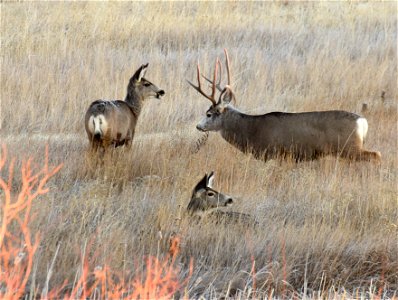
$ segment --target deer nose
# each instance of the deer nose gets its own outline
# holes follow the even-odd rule
[[[196,127],[199,131],[205,132],[204,127],[203,129],[199,123]]]
[[[165,95],[165,91],[163,90],[161,90],[157,92],[158,99],[160,96],[164,96]]]

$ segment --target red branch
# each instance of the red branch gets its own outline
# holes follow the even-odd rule
[[[12,158],[8,168],[8,179],[0,178],[0,188],[4,197],[2,197],[0,205],[1,209],[0,246],[0,284],[2,288],[0,291],[0,298],[13,299],[20,299],[24,294],[25,290],[32,268],[34,255],[39,245],[39,234],[36,233],[33,239],[29,226],[31,218],[30,215],[33,200],[39,196],[47,193],[49,189],[45,187],[50,178],[56,174],[61,168],[62,164],[50,169],[48,163],[48,147],[46,145],[44,166],[40,170],[36,171],[32,166],[32,158],[22,162],[21,172],[22,176],[21,189],[17,196],[13,196],[13,191],[12,187],[15,163],[15,158]],[[7,148],[3,144],[0,156],[0,172],[4,170],[7,159]],[[15,224],[11,229],[11,224]]]

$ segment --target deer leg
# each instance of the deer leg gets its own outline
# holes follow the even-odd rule
[[[132,145],[132,143],[134,135],[134,131],[131,132],[130,131],[125,140],[126,147],[129,149],[131,149]]]
[[[359,149],[359,150],[347,152],[343,152],[341,156],[348,159],[358,161],[376,161],[380,162],[381,160],[381,153],[377,151],[376,152]]]
[[[381,153],[378,151],[373,151],[361,150],[356,157],[356,160],[372,161],[372,160],[380,162],[381,160]]]
[[[113,144],[115,148],[121,146],[123,146],[124,145],[126,140],[125,139],[121,139],[122,134],[118,132],[116,136],[116,138],[113,142]]]
[[[124,146],[126,147],[130,147],[130,143],[131,145],[130,140],[131,139],[127,138],[122,141]]]
[[[125,139],[121,140],[115,140],[113,143],[114,147],[117,148],[117,147],[125,145],[126,141]]]
[[[101,147],[101,143],[98,140],[92,139],[90,145],[91,143],[91,151],[96,152],[97,152],[100,147]]]

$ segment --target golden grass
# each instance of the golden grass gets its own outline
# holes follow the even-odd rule
[[[50,286],[61,286],[65,279],[72,283],[80,267],[79,253],[88,241],[92,241],[96,254],[92,259],[93,266],[109,264],[117,269],[139,271],[144,267],[141,257],[167,251],[169,237],[177,232],[183,237],[179,259],[184,275],[188,274],[190,258],[194,259],[194,270],[187,289],[191,297],[201,295],[212,297],[236,292],[237,297],[246,298],[252,295],[255,281],[257,297],[289,295],[336,298],[355,297],[392,297],[398,288],[397,229],[397,4],[392,2],[362,3],[221,2],[71,3],[1,3],[1,140],[16,157],[41,156],[46,143],[50,148],[50,159],[54,165],[64,162],[63,169],[50,184],[52,192],[33,205],[35,216],[32,231],[41,231],[42,240],[35,256],[31,285],[41,289],[58,246]],[[239,109],[254,114],[275,111],[297,111],[343,109],[359,113],[363,102],[370,106],[365,116],[370,124],[365,148],[381,151],[384,160],[380,166],[368,163],[352,163],[328,157],[317,161],[297,164],[277,161],[261,162],[239,152],[213,132],[198,154],[192,151],[197,139],[203,136],[194,127],[210,104],[188,86],[185,79],[195,79],[195,63],[199,59],[205,73],[210,72],[216,56],[221,56],[223,47],[229,49]],[[147,78],[167,92],[163,101],[148,100],[140,118],[132,151],[117,149],[107,154],[102,165],[87,153],[88,142],[84,132],[83,117],[88,105],[95,99],[124,99],[128,79],[140,65],[149,61]],[[236,210],[252,214],[260,223],[258,230],[192,223],[183,213],[195,183],[209,170],[216,170],[216,187],[236,198]],[[159,244],[159,230],[164,238]],[[385,90],[385,100],[379,96]]]

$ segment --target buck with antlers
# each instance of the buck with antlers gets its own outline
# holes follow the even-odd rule
[[[221,75],[217,84],[218,70],[221,66],[220,59],[216,60],[213,80],[203,76],[212,86],[211,95],[206,94],[202,89],[200,68],[198,62],[197,71],[198,87],[189,81],[187,82],[212,103],[205,116],[197,125],[197,129],[201,131],[219,131],[225,140],[243,152],[253,154],[256,158],[266,160],[270,158],[280,157],[284,158],[291,157],[297,161],[317,159],[322,156],[329,155],[339,156],[355,160],[381,160],[381,153],[363,149],[363,145],[368,129],[368,123],[366,119],[356,114],[338,110],[295,113],[273,112],[261,115],[250,115],[242,113],[231,105],[235,97],[231,84],[230,64],[227,51],[225,49],[228,83],[223,89],[221,85]],[[221,92],[216,102],[216,90]]]
[[[192,193],[191,199],[188,205],[187,210],[189,214],[201,218],[206,218],[211,221],[219,222],[236,223],[242,223],[248,225],[257,225],[257,223],[251,215],[238,212],[228,211],[221,210],[224,208],[232,205],[234,201],[231,197],[215,190],[212,186],[214,179],[214,171],[209,174],[206,174],[196,185]]]
[[[125,145],[130,146],[133,139],[138,118],[145,100],[151,98],[155,98],[159,99],[165,94],[164,90],[160,89],[144,77],[148,64],[143,64],[130,79],[127,89],[127,94],[124,101],[120,100],[106,101],[108,100],[97,100],[92,102],[85,115],[85,127],[92,149],[96,149],[100,148],[105,149],[110,146],[115,147]]]

